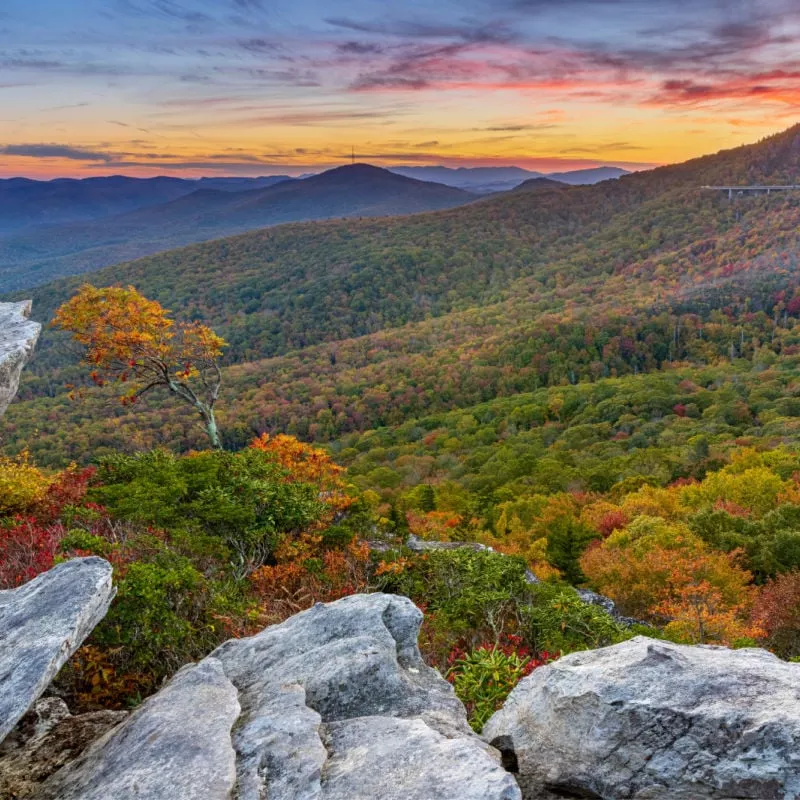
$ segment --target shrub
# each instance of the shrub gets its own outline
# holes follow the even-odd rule
[[[453,685],[457,695],[466,707],[470,725],[479,734],[491,715],[501,707],[510,693],[523,677],[531,673],[533,669],[552,659],[552,655],[545,653],[540,659],[533,659],[518,637],[508,637],[506,645],[482,645],[467,653],[454,649],[450,659],[451,666],[446,676]]]
[[[60,543],[65,531],[60,523],[41,523],[34,518],[18,518],[5,524],[0,524],[0,590],[16,587],[32,579],[37,575],[53,567]]]
[[[118,580],[116,597],[106,617],[95,630],[91,641],[110,650],[117,650],[118,671],[142,673],[152,689],[165,677],[187,662],[203,656],[216,642],[207,612],[209,588],[207,580],[184,558],[164,550],[151,563],[135,562],[128,565]]]
[[[43,498],[51,481],[38,469],[29,462],[27,452],[15,458],[0,458],[0,517],[18,514],[25,514],[31,511],[34,505]]]
[[[793,659],[800,657],[800,570],[777,577],[766,584],[761,591],[754,605],[752,618],[755,625],[762,629],[765,643],[782,658]]]
[[[284,534],[295,534],[318,522],[328,509],[315,484],[290,481],[287,469],[278,463],[273,453],[262,449],[251,448],[237,453],[212,451],[181,457],[160,450],[132,456],[117,455],[102,461],[98,474],[101,485],[92,490],[91,497],[105,506],[111,515],[173,530],[184,530],[214,537],[226,545],[236,577],[244,577],[268,561]]]
[[[67,532],[60,542],[60,548],[61,552],[78,551],[88,552],[106,558],[110,555],[112,548],[111,544],[104,538],[83,529],[72,529]]]
[[[432,551],[409,560],[409,566],[398,574],[386,572],[379,583],[382,589],[406,595],[436,614],[441,623],[447,626],[453,638],[466,637],[474,644],[483,640],[498,642],[504,632],[515,632],[521,606],[525,605],[530,595],[530,586],[526,580],[526,564],[521,558],[503,555],[489,551],[479,551],[464,548],[454,550]]]
[[[523,611],[523,631],[535,652],[556,652],[565,653],[599,647],[619,642],[631,637],[631,631],[616,622],[603,608],[583,602],[575,590],[565,585],[540,584],[532,588],[530,604]]]
[[[369,578],[372,568],[367,544],[350,542],[344,546],[337,546],[331,549],[323,536],[307,535],[283,544],[276,553],[277,564],[260,567],[250,577],[249,582],[260,604],[263,622],[271,624],[281,622],[293,614],[310,607],[316,602],[330,602],[345,596],[369,590]]]

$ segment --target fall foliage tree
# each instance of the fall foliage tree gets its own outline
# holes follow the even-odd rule
[[[752,575],[737,564],[739,552],[723,553],[711,550],[681,523],[670,523],[657,518],[642,516],[629,526],[613,533],[601,544],[589,548],[580,559],[581,568],[597,588],[620,604],[626,613],[662,624],[678,640],[693,643],[716,641],[730,643],[758,632],[745,622],[753,600]]]
[[[250,446],[256,450],[271,454],[280,466],[287,470],[286,481],[309,483],[318,487],[320,498],[325,504],[327,512],[323,517],[326,521],[330,521],[338,514],[348,509],[353,504],[353,498],[347,494],[347,485],[344,478],[345,470],[333,462],[329,454],[323,450],[299,441],[294,437],[283,434],[272,436],[266,433],[253,440]]]
[[[213,448],[221,447],[215,412],[221,385],[221,372],[218,363],[226,343],[208,327],[198,323],[175,322],[158,302],[146,298],[132,286],[100,288],[85,283],[77,293],[57,310],[53,324],[72,334],[74,340],[86,348],[84,360],[92,369],[91,378],[99,386],[114,381],[131,387],[120,399],[124,405],[132,404],[154,389],[164,388],[199,413]]]
[[[753,623],[762,629],[768,646],[783,658],[800,658],[800,571],[794,571],[779,576],[766,584],[760,593],[753,608]]]

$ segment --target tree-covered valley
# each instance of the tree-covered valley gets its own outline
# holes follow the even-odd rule
[[[800,190],[729,197],[707,185],[791,184],[800,172],[800,126],[757,144],[591,186],[520,188],[452,209],[405,217],[292,224],[175,250],[33,289],[34,317],[49,322],[87,280],[96,286],[133,287],[191,331],[208,326],[229,344],[223,351],[218,417],[222,448],[211,452],[193,406],[172,402],[162,386],[135,398],[114,382],[92,381],[67,330],[47,329],[2,424],[1,484],[7,488],[0,539],[0,588],[18,584],[69,554],[101,554],[115,564],[121,587],[111,613],[61,679],[63,689],[83,705],[135,703],[174,670],[228,636],[243,634],[320,601],[374,588],[408,595],[428,611],[421,644],[428,659],[451,677],[478,730],[518,678],[559,654],[625,640],[637,632],[681,642],[765,646],[787,660],[800,654]],[[618,616],[580,600],[573,587],[601,592],[618,604]],[[468,544],[465,549],[413,550],[406,546],[415,540]],[[506,689],[487,693],[481,671],[501,671]]]

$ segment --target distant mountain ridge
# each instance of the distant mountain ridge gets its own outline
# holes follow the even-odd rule
[[[528,180],[538,178],[545,178],[572,185],[591,185],[605,180],[616,179],[630,173],[626,170],[616,167],[605,166],[594,168],[556,173],[545,173],[527,170],[516,166],[500,167],[451,168],[442,166],[403,166],[390,168],[391,171],[408,177],[434,181],[477,193],[484,194],[511,190]]]
[[[630,171],[616,167],[603,166],[594,168],[556,173],[549,173],[544,176],[549,179],[572,185],[590,185],[607,180],[614,180],[630,174]]]
[[[112,217],[171,202],[203,189],[231,193],[254,191],[285,182],[290,183],[317,177],[321,172],[297,179],[286,175],[255,177],[208,177],[188,179],[165,176],[150,178],[139,178],[117,175],[78,179],[61,178],[45,181],[22,178],[0,179],[0,237],[36,227],[71,224]],[[501,167],[451,168],[439,166],[389,168],[391,173],[419,181],[437,183],[477,194],[486,194],[509,190],[532,178],[545,177],[573,185],[593,183],[622,176],[627,172],[612,166],[547,175],[517,167]]]
[[[0,236],[0,292],[29,287],[62,276],[85,272],[185,245],[284,223],[335,218],[393,216],[451,208],[476,200],[476,196],[460,189],[404,177],[364,163],[341,167],[301,180],[276,178],[271,185],[244,191],[233,188],[237,179],[209,179],[189,194],[180,180],[167,179],[157,185],[165,200],[111,216],[91,218],[94,206],[87,204],[83,213],[90,218],[45,227],[37,227]],[[126,203],[141,202],[140,194],[132,192]]]
[[[569,187],[567,183],[546,177],[537,177],[526,180],[511,190],[512,193],[516,193],[528,191],[539,191],[547,189],[557,189]]]
[[[202,178],[197,180],[168,177],[132,178],[124,175],[81,179],[60,178],[49,181],[38,181],[24,178],[0,179],[0,234],[46,225],[56,225],[104,218],[167,202],[192,193],[200,188],[210,188],[222,191],[238,191],[265,187],[291,179],[287,176],[273,176],[249,179],[231,178]]]

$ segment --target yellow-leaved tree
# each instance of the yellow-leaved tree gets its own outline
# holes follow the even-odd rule
[[[120,399],[124,405],[132,404],[153,389],[163,388],[196,410],[214,448],[222,447],[214,411],[221,385],[220,358],[226,342],[206,326],[198,323],[175,322],[160,304],[143,296],[133,286],[98,288],[86,283],[74,296],[57,310],[53,324],[70,333],[77,342],[86,348],[84,360],[92,369],[91,378],[98,385],[114,382],[125,384],[130,388]]]

